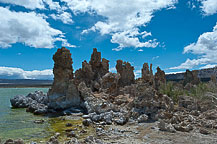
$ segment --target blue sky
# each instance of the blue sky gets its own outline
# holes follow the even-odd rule
[[[154,69],[159,65],[166,73],[184,71],[187,69],[197,69],[213,67],[217,65],[217,0],[112,0],[15,0],[0,0],[0,78],[15,78],[52,79],[52,71],[53,65],[52,56],[58,48],[64,46],[71,50],[73,61],[73,66],[75,70],[80,68],[83,60],[89,60],[93,48],[97,48],[102,54],[102,56],[110,61],[110,67],[111,71],[115,72],[116,60],[121,59],[129,62],[134,66],[136,77],[140,75],[142,64],[145,62],[152,63]]]

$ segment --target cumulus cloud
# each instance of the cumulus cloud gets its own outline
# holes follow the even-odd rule
[[[60,2],[54,2],[51,0],[43,0],[43,2],[47,4],[51,10],[55,10],[60,11],[62,10],[62,8],[59,3]]]
[[[161,9],[174,7],[174,4],[177,3],[177,0],[133,0],[135,1],[127,0],[103,0],[105,1],[98,0],[60,0],[67,3],[68,7],[72,10],[74,14],[85,13],[96,14],[104,17],[106,19],[103,21],[99,21],[93,26],[87,30],[83,30],[83,34],[87,33],[91,31],[99,31],[103,35],[108,34],[112,36],[111,42],[119,44],[119,47],[113,50],[121,50],[125,47],[132,47],[139,48],[144,47],[148,47],[155,48],[158,44],[156,40],[152,40],[146,41],[139,37],[145,37],[151,34],[147,32],[140,32],[138,27],[144,26],[151,21],[154,12]]]
[[[202,67],[200,67],[200,69],[204,69],[213,68],[217,66],[217,64],[209,64],[207,65],[206,65]]]
[[[28,71],[24,71],[24,70],[20,68],[6,67],[0,67],[0,78],[13,79],[53,79],[53,71],[50,69],[40,71],[38,70]]]
[[[50,27],[49,23],[44,19],[42,15],[39,15],[34,12],[26,13],[28,12],[20,12],[10,11],[10,10],[6,8],[0,7],[0,37],[0,47],[4,48],[11,47],[11,45],[18,42],[21,43],[25,44],[25,45],[37,48],[53,48],[54,46],[54,42],[58,41],[59,40],[64,42],[63,39],[64,38],[60,39],[59,38],[63,37],[63,33],[59,30]]]
[[[171,69],[190,69],[196,66],[201,65],[205,65],[212,64],[217,62],[217,23],[214,27],[212,32],[207,32],[200,35],[197,41],[197,42],[191,44],[185,47],[183,53],[191,53],[199,56],[198,57],[197,59],[188,59],[183,63],[179,66],[170,68]]]
[[[36,9],[45,9],[46,4],[49,8],[49,9],[54,10],[61,11],[62,8],[61,7],[59,3],[60,2],[55,2],[52,0],[0,0],[0,2],[10,4],[21,6],[25,7],[25,8],[33,10]]]
[[[0,0],[0,2],[5,3],[7,3],[17,5],[22,6],[29,9],[34,9],[39,8],[37,9],[42,9],[46,8],[44,6],[43,0]]]
[[[201,4],[201,8],[204,13],[204,15],[212,15],[216,13],[217,13],[217,1],[215,0],[199,0],[197,1],[201,2],[202,6]]]
[[[63,12],[60,14],[51,14],[50,16],[55,20],[60,20],[65,24],[72,24],[73,22],[71,14],[67,12]]]

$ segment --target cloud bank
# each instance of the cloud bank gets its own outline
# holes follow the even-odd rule
[[[0,67],[0,78],[9,79],[37,79],[52,80],[53,78],[53,71],[50,69],[40,71],[38,70],[28,71],[24,71],[24,70],[20,68],[6,67]]]
[[[217,61],[217,23],[214,27],[212,32],[206,32],[199,36],[197,42],[195,42],[189,45],[184,48],[184,54],[189,53],[191,53],[199,56],[198,57],[197,59],[188,59],[183,63],[180,65],[179,66],[170,68],[171,69],[190,69],[196,67],[194,66],[202,65],[206,65],[203,67],[208,67],[211,65],[215,64]]]

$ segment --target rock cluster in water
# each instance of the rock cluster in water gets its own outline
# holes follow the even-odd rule
[[[208,127],[217,128],[216,122],[217,116],[217,112],[203,107],[197,100],[186,96],[179,97],[178,106],[174,106],[174,103],[172,99],[166,95],[161,94],[159,89],[166,84],[165,72],[158,67],[157,72],[153,76],[152,65],[146,64],[145,62],[141,71],[142,77],[135,80],[134,67],[128,62],[123,62],[122,60],[118,60],[116,65],[117,73],[109,72],[109,61],[101,57],[101,53],[94,49],[89,62],[86,61],[82,62],[82,67],[73,74],[72,60],[70,51],[63,47],[57,51],[53,57],[54,62],[54,66],[53,70],[54,74],[54,81],[52,86],[47,95],[40,92],[32,93],[26,96],[17,96],[11,99],[12,106],[16,108],[27,108],[27,110],[36,114],[56,113],[59,112],[66,115],[76,112],[82,112],[86,115],[82,115],[84,119],[83,123],[86,127],[94,123],[99,123],[124,125],[130,120],[134,120],[140,123],[160,120],[159,126],[160,130],[172,132],[180,131],[189,132],[198,124],[202,127]],[[195,72],[186,71],[184,83],[189,84],[189,83],[194,84],[200,83]]]

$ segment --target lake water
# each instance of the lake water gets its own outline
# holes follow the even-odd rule
[[[0,88],[0,138],[3,142],[4,141],[10,138],[15,139],[21,138],[26,142],[24,143],[37,142],[43,144],[52,136],[57,132],[61,134],[58,141],[62,142],[67,140],[66,134],[66,130],[69,129],[65,126],[67,123],[71,123],[72,125],[71,129],[76,129],[75,132],[77,135],[83,128],[81,127],[82,123],[82,119],[78,116],[77,117],[74,115],[68,118],[69,117],[64,117],[64,119],[61,117],[54,117],[50,118],[43,116],[38,116],[31,114],[33,113],[26,112],[26,110],[21,108],[22,109],[12,109],[11,106],[10,102],[10,98],[12,98],[16,95],[27,95],[28,93],[40,90],[46,93],[48,90],[48,88]],[[84,134],[79,136],[81,138],[85,137],[91,134],[92,135],[95,129],[90,127],[84,129],[88,132]],[[42,124],[35,124],[34,121],[36,120],[40,120],[42,119],[46,121]]]
[[[25,109],[13,109],[11,108],[10,99],[16,95],[26,95],[31,92],[33,92],[37,90],[42,90],[40,91],[47,92],[49,88],[0,88],[0,138],[3,140],[11,138],[14,139],[20,138],[24,139],[28,141],[34,140],[38,138],[45,138],[52,134],[46,130],[49,128],[49,124],[50,123],[46,122],[43,124],[35,124],[34,121],[38,119],[47,119],[49,118],[34,115],[25,111]]]

